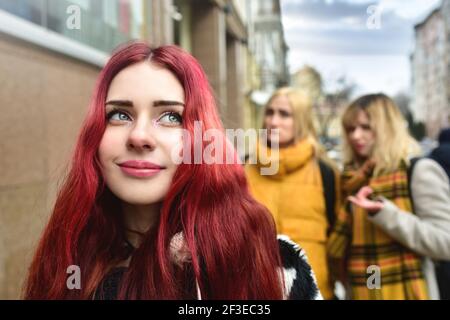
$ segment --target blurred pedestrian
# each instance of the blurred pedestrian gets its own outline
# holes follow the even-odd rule
[[[344,195],[349,197],[344,201],[328,245],[330,255],[343,263],[345,273],[341,276],[348,289],[348,296],[352,299],[438,299],[435,273],[431,259],[445,259],[450,257],[450,194],[448,180],[443,169],[433,160],[425,158],[418,160],[413,171],[409,171],[411,158],[420,154],[420,149],[417,143],[408,132],[406,122],[392,99],[383,94],[374,94],[364,96],[351,103],[344,113],[342,121],[345,132],[345,166],[341,181]],[[379,286],[373,286],[372,270],[378,270]]]
[[[438,140],[439,146],[433,149],[430,154],[430,158],[438,162],[445,171],[448,177],[450,177],[450,128],[446,128],[441,131],[439,135]]]
[[[446,128],[441,131],[438,138],[439,146],[437,147],[430,153],[429,158],[437,162],[445,172],[448,179],[442,182],[445,187],[445,182],[447,182],[447,185],[450,184],[450,128]],[[439,288],[440,299],[450,300],[450,259],[439,259],[435,261],[436,269],[435,267],[436,272],[437,280]],[[441,177],[445,180],[445,176],[441,173]]]
[[[246,169],[251,191],[255,197],[269,209],[275,218],[278,232],[289,236],[304,249],[317,279],[319,288],[324,298],[329,299],[334,297],[332,282],[329,276],[326,248],[328,233],[335,218],[339,192],[337,191],[339,174],[330,161],[326,158],[325,153],[319,144],[313,122],[313,113],[311,101],[304,95],[291,88],[280,88],[272,95],[264,109],[263,129],[267,129],[267,141],[260,140],[256,153],[257,159],[256,163],[247,163]],[[261,168],[271,166],[273,161],[278,161],[278,170],[275,174],[265,175],[261,174]],[[274,145],[279,146],[279,155],[274,149]]]

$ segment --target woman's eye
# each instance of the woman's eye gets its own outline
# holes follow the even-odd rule
[[[354,127],[347,127],[345,128],[347,133],[349,133],[353,132],[356,128]]]
[[[163,124],[166,125],[172,126],[181,125],[182,123],[182,117],[180,114],[173,112],[169,112],[164,114],[158,119],[158,122]]]
[[[123,112],[117,111],[113,111],[109,113],[108,112],[107,119],[111,121],[111,120],[118,121],[131,121],[130,117],[125,113]]]
[[[291,115],[291,114],[285,111],[280,111],[280,113],[281,117],[286,118],[290,117]]]

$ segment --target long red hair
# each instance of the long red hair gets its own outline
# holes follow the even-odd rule
[[[188,283],[197,282],[203,299],[282,299],[282,285],[279,272],[281,264],[273,219],[265,207],[256,202],[249,192],[243,168],[240,164],[197,164],[181,163],[175,172],[171,186],[164,200],[157,225],[143,236],[141,245],[135,250],[119,291],[119,299],[178,299],[187,297]],[[144,43],[132,43],[118,49],[101,72],[90,107],[77,142],[69,172],[59,193],[50,219],[44,231],[30,268],[24,294],[25,299],[91,299],[102,280],[109,270],[126,256],[123,244],[125,237],[123,221],[120,215],[120,202],[109,190],[102,179],[97,151],[106,126],[104,105],[110,83],[119,72],[130,65],[144,61],[150,61],[171,71],[181,83],[185,92],[185,109],[183,117],[183,127],[193,135],[195,121],[202,121],[202,131],[210,129],[223,129],[207,79],[200,65],[191,55],[174,46],[165,46],[153,49]],[[171,257],[169,247],[170,241],[177,232],[183,232],[187,246],[191,254],[190,272],[181,272]],[[68,289],[66,283],[68,275],[67,268],[71,265],[78,265],[81,271],[81,289]],[[194,151],[194,140],[190,147]]]

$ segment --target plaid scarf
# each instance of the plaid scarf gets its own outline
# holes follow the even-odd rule
[[[338,214],[337,220],[327,245],[331,261],[342,261],[348,291],[351,299],[361,300],[411,300],[428,299],[428,294],[421,263],[422,258],[389,236],[384,231],[368,220],[368,213],[363,209],[346,201]],[[395,172],[384,172],[375,177],[371,177],[371,172],[367,175],[361,173],[361,170],[354,170],[348,167],[344,169],[342,177],[342,186],[344,193],[353,194],[358,191],[361,186],[368,185],[374,190],[374,196],[382,196],[392,201],[397,207],[406,212],[412,212],[412,206],[409,195],[406,166],[403,162]],[[380,288],[374,288],[370,289],[368,285],[371,281],[373,272],[369,266],[378,266],[380,271]]]

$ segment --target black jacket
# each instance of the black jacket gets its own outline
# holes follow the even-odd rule
[[[294,300],[321,300],[322,297],[318,289],[315,277],[305,255],[304,251],[296,244],[290,240],[287,236],[279,235],[278,240],[283,265],[283,269],[285,292],[285,299]],[[109,300],[115,300],[117,297],[119,285],[122,278],[127,269],[126,267],[119,267],[113,269],[103,280],[96,292],[94,299]]]

